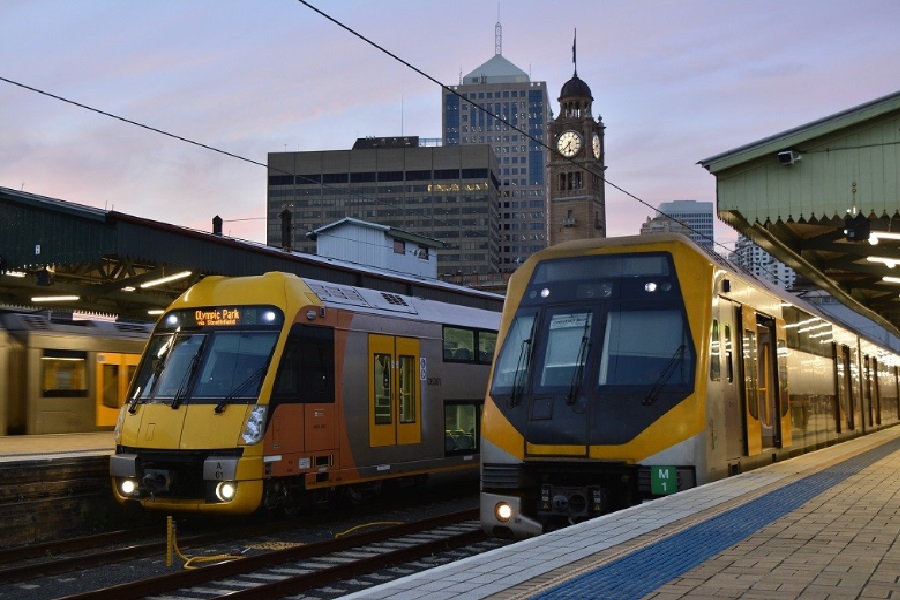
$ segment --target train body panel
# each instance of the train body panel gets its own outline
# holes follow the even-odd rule
[[[742,274],[722,260],[705,253],[681,235],[667,234],[560,244],[532,256],[511,279],[501,322],[482,431],[482,519],[485,529],[496,535],[524,536],[717,479],[899,422],[897,353],[796,298]]]
[[[151,329],[150,325],[51,317],[44,313],[0,312],[0,373],[6,373],[0,380],[0,435],[74,433],[112,429],[117,417],[136,364]]]
[[[116,454],[110,462],[115,494],[120,502],[137,502],[149,509],[241,515],[262,508],[295,508],[321,503],[337,493],[359,499],[388,479],[417,478],[440,470],[477,469],[480,413],[490,362],[474,358],[473,352],[482,347],[484,356],[492,356],[499,315],[486,311],[274,273],[257,277],[205,280],[188,290],[159,322],[140,367],[129,405],[122,413]],[[170,430],[155,443],[144,442],[145,421]],[[468,351],[468,359],[454,353],[460,345]]]

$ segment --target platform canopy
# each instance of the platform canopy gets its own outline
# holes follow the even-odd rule
[[[716,177],[718,216],[795,271],[852,308],[898,332],[900,328],[900,267],[900,217],[900,91],[830,116],[705,159],[699,163]]]

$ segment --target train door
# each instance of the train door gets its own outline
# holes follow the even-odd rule
[[[835,373],[838,401],[836,409],[836,429],[839,434],[844,424],[849,431],[855,429],[855,422],[854,418],[855,406],[851,352],[849,347],[842,345],[837,347],[837,359],[835,363]]]
[[[775,319],[776,341],[776,365],[777,387],[776,406],[778,414],[777,418],[780,423],[780,442],[779,447],[787,448],[792,446],[793,421],[788,392],[787,367],[787,343],[785,323],[782,319]]]
[[[140,355],[134,354],[112,353],[98,353],[96,369],[96,407],[95,426],[100,427],[111,427],[115,425],[118,417],[119,410],[124,402],[129,384],[133,377],[140,359]]]
[[[781,414],[779,408],[779,389],[776,346],[776,331],[774,319],[757,314],[756,320],[757,330],[757,389],[758,411],[762,448],[769,449],[780,447]]]
[[[369,367],[368,371],[369,407],[369,424],[370,446],[379,447],[421,443],[421,393],[419,373],[419,343],[417,339],[374,334],[369,336]]]
[[[748,306],[741,306],[741,346],[744,388],[744,412],[745,452],[747,456],[754,456],[762,452],[762,424],[760,420],[759,401],[759,346],[756,314],[753,308]]]
[[[724,298],[719,298],[719,322],[721,353],[721,380],[725,413],[726,441],[726,451],[728,460],[737,460],[744,452],[744,438],[741,396],[741,386],[735,381],[740,382],[739,365],[736,352],[739,348],[737,337],[737,333],[740,321],[740,306]]]

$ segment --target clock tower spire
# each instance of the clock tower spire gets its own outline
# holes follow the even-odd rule
[[[604,126],[599,116],[595,120],[592,115],[593,96],[588,85],[578,77],[576,69],[571,79],[563,85],[558,100],[560,104],[559,116],[548,124],[548,142],[552,149],[547,165],[548,175],[548,243],[552,244],[577,239],[606,237]],[[572,54],[574,64],[576,56],[576,47],[573,41]]]

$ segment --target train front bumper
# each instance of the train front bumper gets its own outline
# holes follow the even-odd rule
[[[250,514],[259,507],[263,494],[263,481],[258,478],[246,478],[240,472],[251,470],[248,459],[210,456],[203,461],[202,474],[196,473],[195,481],[187,482],[179,481],[180,471],[157,465],[152,468],[142,468],[140,458],[137,454],[121,454],[111,456],[110,469],[115,497],[121,503],[136,502],[145,508],[152,510],[217,514]]]

